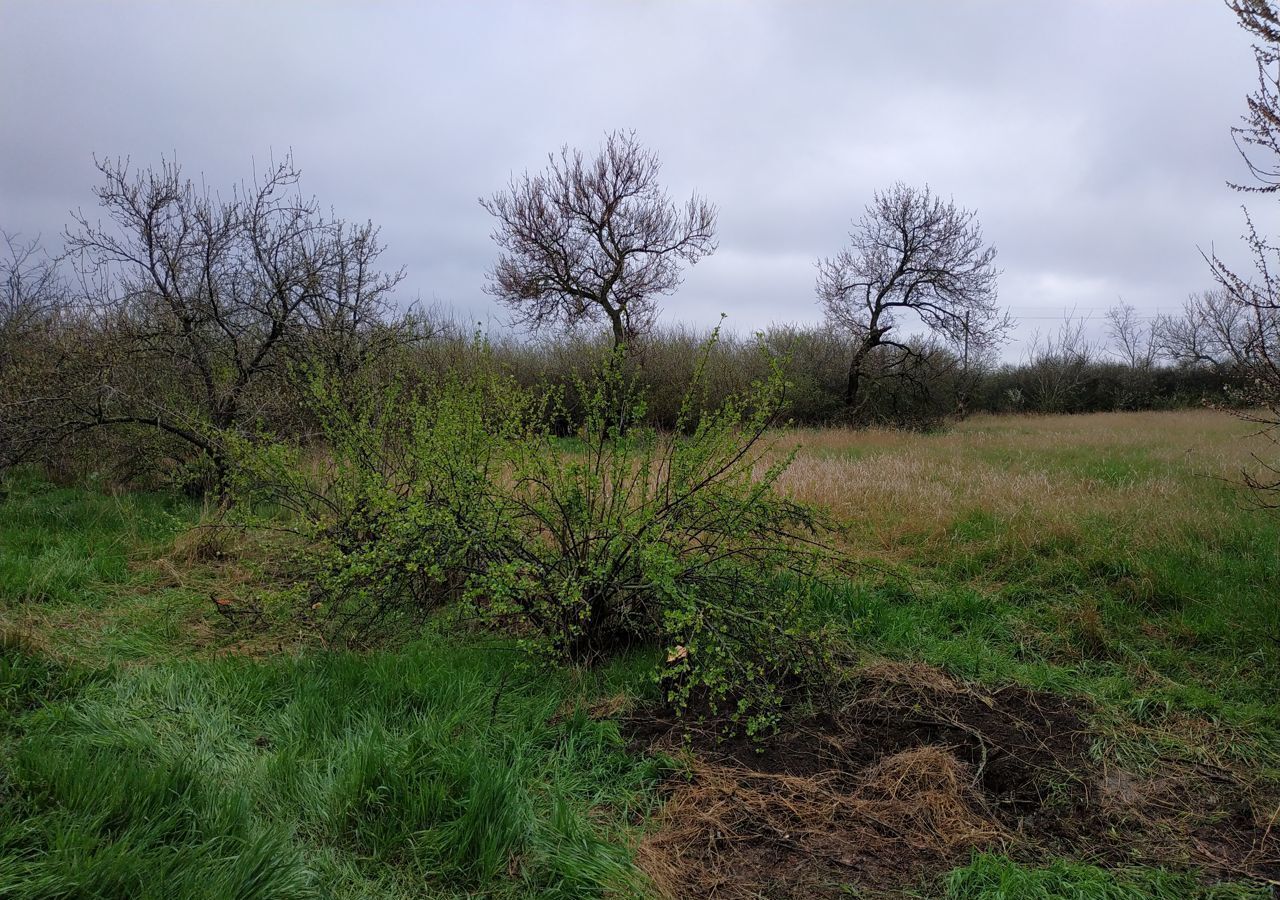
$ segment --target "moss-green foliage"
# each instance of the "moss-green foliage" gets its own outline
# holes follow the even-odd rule
[[[1136,868],[1111,870],[1060,860],[1043,867],[1024,866],[999,855],[980,854],[967,866],[956,870],[948,876],[946,897],[950,900],[1265,900],[1270,894],[1269,889],[1242,885],[1205,885],[1188,875],[1157,870]]]
[[[364,647],[412,636],[428,615],[459,596],[468,579],[483,567],[509,526],[494,492],[502,473],[505,452],[526,425],[529,398],[502,377],[484,369],[466,377],[451,375],[438,387],[414,392],[399,384],[356,398],[322,374],[312,381],[312,408],[323,429],[325,448],[319,456],[296,444],[228,438],[237,511],[249,525],[292,532],[299,539],[284,569],[294,574],[294,596],[324,628],[329,641]]]
[[[670,702],[681,712],[693,705],[727,715],[753,733],[774,725],[787,682],[812,675],[822,662],[822,644],[812,627],[811,592],[834,558],[816,542],[820,524],[815,511],[780,494],[776,483],[793,459],[761,439],[780,413],[786,384],[776,362],[771,376],[710,410],[702,410],[703,366],[694,372],[673,433],[644,426],[645,408],[626,357],[614,354],[577,391],[585,410],[575,452],[562,452],[544,427],[526,433],[509,448],[511,487],[501,493],[505,520],[514,524],[496,564],[475,581],[473,594],[500,616],[516,616],[535,627],[537,648],[573,662],[592,662],[630,644],[661,645],[668,663],[660,676]]]

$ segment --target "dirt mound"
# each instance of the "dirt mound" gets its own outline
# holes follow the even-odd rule
[[[1013,684],[990,692],[957,682],[931,667],[883,664],[863,671],[850,702],[839,715],[840,730],[882,753],[924,744],[947,745],[975,768],[975,777],[984,795],[1004,819],[1012,821],[1052,804],[1086,801],[1091,788],[1093,765],[1087,759],[1092,737],[1082,717],[1083,706],[1064,697],[1031,691]]]
[[[958,864],[975,848],[1008,844],[1017,811],[1042,808],[1048,795],[1063,784],[1086,782],[1077,771],[1088,738],[1078,712],[1069,702],[1009,687],[990,695],[965,686],[928,667],[884,664],[861,671],[846,703],[834,711],[792,723],[762,743],[723,737],[718,727],[691,728],[669,720],[633,719],[628,723],[634,741],[670,751],[692,750],[689,781],[675,788],[653,831],[638,850],[638,862],[663,892],[672,897],[841,896],[843,884],[901,885]]]
[[[707,759],[725,761],[764,773],[862,778],[863,770],[885,757],[922,746],[944,746],[973,768],[975,780],[989,801],[1008,814],[1041,808],[1051,793],[1060,797],[1064,788],[1087,789],[1090,766],[1086,759],[1090,736],[1078,703],[1011,685],[989,692],[958,682],[931,666],[884,663],[861,670],[840,707],[802,721],[794,721],[761,743],[745,738],[724,739],[716,722],[701,728],[663,718],[631,720],[628,728],[635,742],[673,749],[686,748]]]
[[[1116,862],[1145,857],[1159,863],[1198,865],[1233,875],[1266,875],[1272,831],[1254,817],[1218,817],[1216,809],[1199,809],[1200,822],[1155,818],[1144,783],[1117,785],[1114,769],[1094,763],[1088,751],[1093,740],[1077,702],[1011,685],[990,692],[955,680],[930,666],[887,664],[862,669],[843,703],[828,712],[790,723],[762,743],[724,737],[715,723],[699,729],[670,719],[633,717],[623,723],[635,745],[689,755],[688,779],[672,783],[669,799],[637,853],[638,863],[668,897],[844,897],[846,885],[897,889],[928,880],[966,860],[973,849],[999,847],[1029,858],[1085,854],[1097,860],[1100,848],[1114,848]],[[1116,848],[1113,836],[1118,826],[1133,829],[1133,841]]]

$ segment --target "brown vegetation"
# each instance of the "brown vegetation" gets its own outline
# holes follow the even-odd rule
[[[1083,535],[1091,518],[1104,517],[1137,546],[1168,539],[1170,532],[1189,527],[1204,533],[1224,524],[1229,511],[1204,509],[1199,492],[1212,480],[1237,481],[1271,443],[1253,426],[1208,409],[1173,412],[1100,413],[1076,416],[993,417],[975,416],[943,433],[920,435],[889,429],[798,429],[788,435],[802,450],[780,483],[799,499],[822,504],[851,530],[856,548],[895,552],[920,539],[949,542],[948,529],[964,515],[980,510],[997,518],[1005,534],[1029,544],[1053,534]],[[1091,461],[1132,458],[1130,468],[1091,468]]]
[[[635,744],[685,756],[685,776],[670,783],[670,797],[637,851],[637,861],[665,897],[843,897],[849,884],[878,891],[927,883],[965,859],[971,850],[993,847],[1031,861],[1061,854],[1087,853],[1102,862],[1195,865],[1211,873],[1273,879],[1280,875],[1280,839],[1269,816],[1278,798],[1255,796],[1236,773],[1222,768],[1177,766],[1156,777],[1137,776],[1092,755],[1093,734],[1086,705],[1012,686],[988,691],[923,665],[881,663],[863,667],[836,708],[795,721],[761,745],[721,740],[713,729],[635,716],[626,721]],[[1116,832],[1128,835],[1122,844],[1110,839]]]

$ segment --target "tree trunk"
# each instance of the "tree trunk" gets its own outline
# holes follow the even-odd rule
[[[619,311],[610,309],[608,312],[610,319],[613,333],[615,350],[621,348],[625,348],[627,343],[621,312]]]
[[[867,355],[875,344],[869,336],[863,340],[854,353],[849,368],[844,400],[847,412],[852,412],[856,407],[862,374],[863,364]]]

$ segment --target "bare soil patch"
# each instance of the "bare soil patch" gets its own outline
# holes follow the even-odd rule
[[[1209,876],[1280,879],[1280,829],[1269,807],[1230,772],[1173,768],[1159,779],[1140,779],[1092,757],[1093,740],[1082,703],[1012,685],[989,692],[924,665],[879,664],[862,670],[839,708],[790,723],[761,743],[721,736],[716,722],[696,728],[672,719],[633,715],[623,725],[634,746],[687,755],[687,776],[671,781],[667,803],[639,848],[637,861],[666,897],[846,897],[848,884],[872,891],[892,891],[926,884],[966,860],[974,849],[999,849],[1030,861],[1064,854],[1098,863],[1140,862],[1203,869]]]

